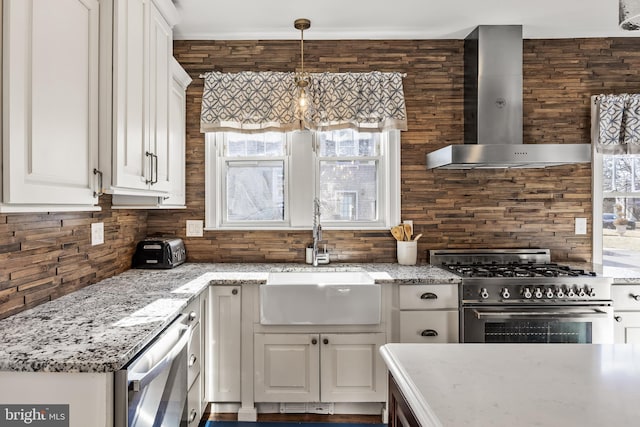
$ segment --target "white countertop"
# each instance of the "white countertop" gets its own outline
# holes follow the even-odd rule
[[[381,354],[419,422],[424,426],[493,426],[555,426],[569,427],[636,426],[640,425],[640,346],[623,345],[567,344],[387,344],[381,348]]]

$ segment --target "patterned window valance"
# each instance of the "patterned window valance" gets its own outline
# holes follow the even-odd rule
[[[310,83],[307,89],[310,107],[303,112],[298,111],[295,102],[298,90],[294,80],[294,73],[276,72],[250,72],[230,73],[210,72],[203,75],[204,81],[201,116],[201,132],[230,131],[250,133],[268,131],[287,131],[301,129],[324,130],[350,128],[361,131],[407,130],[407,121],[402,82],[403,74],[375,72],[365,73],[309,73]]]
[[[601,95],[597,96],[598,115],[597,138],[597,151],[606,154],[640,154],[640,94],[621,94],[619,95]]]

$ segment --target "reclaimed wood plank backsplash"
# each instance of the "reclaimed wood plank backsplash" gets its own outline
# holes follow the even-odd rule
[[[427,249],[452,248],[520,248],[539,247],[550,248],[555,261],[591,260],[592,236],[591,165],[560,166],[546,169],[461,171],[425,170],[425,153],[463,140],[463,42],[459,40],[355,40],[321,41],[307,40],[305,44],[305,64],[309,72],[336,72],[397,71],[407,73],[404,83],[409,129],[402,133],[401,160],[401,184],[402,218],[413,220],[416,233],[424,233],[419,245],[419,262],[425,262]],[[187,209],[182,211],[149,212],[148,232],[177,235],[185,239],[189,262],[304,262],[304,246],[311,241],[311,232],[258,231],[250,232],[206,231],[203,238],[185,238],[185,219],[204,219],[204,135],[198,131],[202,85],[201,73],[213,70],[224,72],[255,71],[292,71],[299,61],[299,44],[295,41],[175,41],[174,55],[194,80],[187,92]],[[640,84],[640,38],[525,40],[523,46],[524,143],[590,143],[590,96],[594,94],[636,91]],[[395,262],[395,242],[388,231],[328,231],[323,232],[333,261],[374,262]],[[588,235],[574,235],[574,217],[588,217]]]

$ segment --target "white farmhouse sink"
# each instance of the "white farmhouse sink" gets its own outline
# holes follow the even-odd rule
[[[268,325],[321,325],[376,324],[380,323],[381,309],[381,286],[374,283],[374,279],[365,272],[321,271],[304,271],[302,272],[277,272],[269,274],[266,284],[260,286],[260,323]]]

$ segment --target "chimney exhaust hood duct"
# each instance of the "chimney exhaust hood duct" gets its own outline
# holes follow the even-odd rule
[[[591,159],[591,144],[522,144],[522,114],[522,25],[483,25],[478,27],[464,40],[464,144],[453,144],[426,155],[426,169],[523,168],[536,168],[575,163],[589,163]]]

